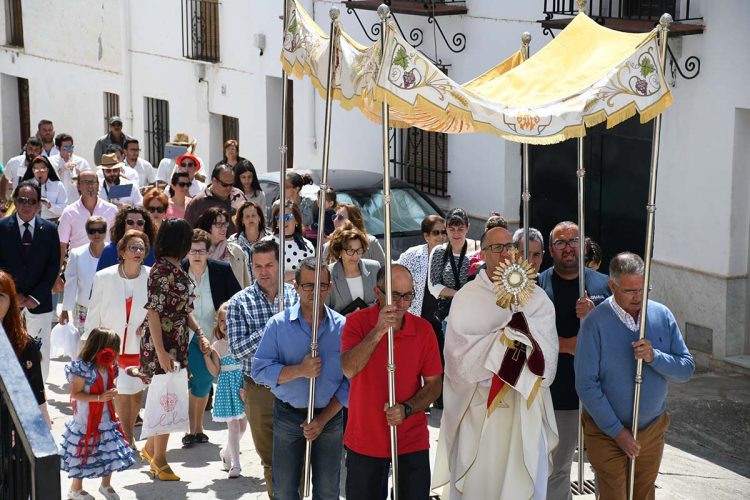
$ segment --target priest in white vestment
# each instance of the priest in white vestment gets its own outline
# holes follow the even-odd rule
[[[551,452],[558,444],[558,435],[549,388],[555,376],[559,346],[553,304],[543,290],[532,284],[527,302],[513,311],[499,307],[489,274],[514,251],[511,234],[503,228],[492,228],[483,235],[481,246],[487,269],[479,272],[475,280],[462,287],[453,298],[445,340],[444,406],[432,484],[433,491],[444,487],[441,498],[453,500],[544,500],[551,466]]]

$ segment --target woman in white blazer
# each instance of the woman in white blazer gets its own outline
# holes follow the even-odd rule
[[[135,230],[128,230],[117,244],[119,264],[101,270],[95,274],[85,326],[84,340],[93,329],[98,327],[111,329],[120,336],[121,346],[118,354],[119,374],[117,378],[118,394],[115,399],[115,407],[127,439],[133,449],[135,449],[133,436],[135,423],[141,404],[144,385],[141,379],[126,374],[126,367],[140,365],[140,334],[147,312],[144,307],[148,300],[147,285],[150,268],[142,264],[144,257],[148,254],[150,241],[145,233]]]

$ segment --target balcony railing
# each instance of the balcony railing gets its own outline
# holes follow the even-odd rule
[[[390,7],[392,12],[413,15],[432,16],[432,17],[448,15],[461,15],[467,13],[466,0],[350,0],[342,2],[349,8],[367,10],[376,10],[380,4],[385,3]]]
[[[182,0],[182,40],[183,56],[192,59],[215,63],[220,61],[219,0]]]
[[[0,324],[0,499],[27,500],[57,499],[61,498],[59,458],[54,440],[42,415],[8,337]]]

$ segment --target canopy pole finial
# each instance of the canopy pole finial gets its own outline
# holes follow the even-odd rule
[[[667,13],[664,13],[660,18],[659,23],[663,30],[664,29],[669,30],[673,22],[673,18],[671,14]]]
[[[531,42],[532,38],[531,34],[528,32],[524,32],[521,37],[522,44],[526,47],[529,46],[530,42]]]
[[[334,22],[338,20],[340,16],[340,10],[339,8],[334,6],[329,9],[329,16],[332,22]]]
[[[377,13],[381,20],[384,21],[390,16],[390,10],[389,6],[385,4],[381,4],[377,9]]]
[[[587,0],[576,0],[577,4],[578,4],[579,12],[584,12],[586,9],[587,4]]]

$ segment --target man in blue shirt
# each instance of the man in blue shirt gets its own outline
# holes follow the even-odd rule
[[[664,435],[670,423],[665,404],[668,381],[685,382],[691,378],[695,365],[672,314],[665,306],[653,301],[648,302],[645,339],[639,341],[640,321],[644,283],[644,263],[639,256],[625,251],[611,260],[609,285],[614,295],[588,315],[582,323],[578,338],[575,360],[576,389],[584,407],[583,423],[589,459],[596,473],[600,498],[622,500],[627,497],[628,459],[636,459],[634,499],[654,499],[655,485],[664,446]],[[641,390],[637,442],[631,432],[637,358],[644,361]]]
[[[311,330],[314,312],[315,258],[307,258],[301,262],[295,274],[295,288],[300,297],[299,303],[270,318],[252,363],[252,376],[258,382],[269,386],[275,397],[273,420],[273,491],[277,500],[299,499],[299,483],[302,472],[306,440],[312,441],[312,477],[314,498],[339,498],[340,465],[343,442],[343,423],[342,408],[348,402],[349,382],[344,376],[340,362],[340,340],[345,318],[324,304],[331,285],[330,274],[327,267],[321,268],[319,308],[318,355],[311,358]],[[309,379],[315,377],[314,417],[310,423],[306,423],[309,386]]]
[[[245,409],[255,448],[261,459],[269,498],[273,498],[272,483],[273,419],[273,395],[268,387],[256,382],[251,378],[252,360],[257,350],[267,323],[271,317],[279,311],[279,295],[283,296],[285,308],[289,308],[298,301],[297,294],[291,284],[279,284],[278,244],[271,240],[261,240],[253,245],[252,266],[256,281],[250,286],[234,295],[227,304],[227,334],[230,353],[241,362],[244,375]]]

